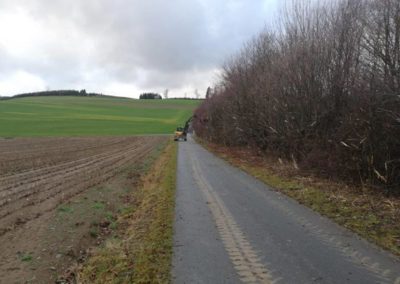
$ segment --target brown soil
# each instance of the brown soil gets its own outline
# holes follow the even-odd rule
[[[167,138],[155,137],[65,138],[49,138],[0,140],[0,272],[0,283],[54,283],[71,265],[84,258],[87,248],[94,244],[100,244],[102,237],[110,233],[114,214],[123,208],[124,203],[130,202],[128,192],[133,189],[135,182],[135,172],[139,172],[149,156]],[[130,183],[120,177],[129,166]]]

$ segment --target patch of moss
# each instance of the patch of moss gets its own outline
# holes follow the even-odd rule
[[[71,213],[73,212],[73,208],[71,206],[63,205],[59,207],[58,210],[59,212],[66,213]]]
[[[33,258],[31,254],[24,254],[20,256],[20,260],[24,262],[28,262],[32,261]]]
[[[93,206],[91,207],[94,209],[101,210],[105,208],[105,204],[102,202],[95,202]]]

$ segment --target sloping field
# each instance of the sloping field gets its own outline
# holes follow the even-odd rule
[[[124,137],[55,138],[28,138],[0,139],[0,249],[1,253],[0,266],[0,283],[11,283],[15,281],[39,283],[54,283],[56,277],[72,263],[76,262],[91,243],[98,242],[99,230],[107,231],[113,215],[123,208],[124,202],[132,203],[127,197],[129,192],[135,189],[135,185],[138,181],[139,170],[157,150],[163,147],[168,140],[166,136],[134,137]]]
[[[77,136],[126,135],[153,134],[171,134],[178,125],[182,125],[191,116],[193,111],[200,102],[195,100],[137,100],[121,98],[99,97],[70,97],[27,97],[0,101],[0,137],[37,136]]]

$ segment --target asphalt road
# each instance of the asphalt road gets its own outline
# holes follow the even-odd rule
[[[189,142],[179,142],[176,207],[173,266],[172,273],[174,283],[358,283],[362,284],[375,283],[391,283],[400,284],[400,264],[399,259],[381,250],[345,229],[285,196],[270,189],[258,180],[235,168],[210,153],[189,138]]]

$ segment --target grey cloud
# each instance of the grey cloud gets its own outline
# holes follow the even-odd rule
[[[226,57],[239,49],[243,43],[259,31],[267,20],[268,15],[263,7],[266,0],[229,0],[225,1],[199,0],[190,1],[186,0],[151,0],[147,1],[133,0],[57,0],[1,0],[0,9],[23,8],[46,29],[59,31],[60,43],[52,42],[50,46],[45,46],[40,56],[32,54],[32,59],[24,59],[24,63],[15,58],[18,66],[38,75],[54,86],[81,84],[86,74],[98,69],[102,75],[101,79],[135,84],[138,88],[166,87],[177,88],[196,83],[190,79],[190,72],[205,73],[220,66]],[[0,61],[0,72],[5,72],[2,66],[4,61]]]

